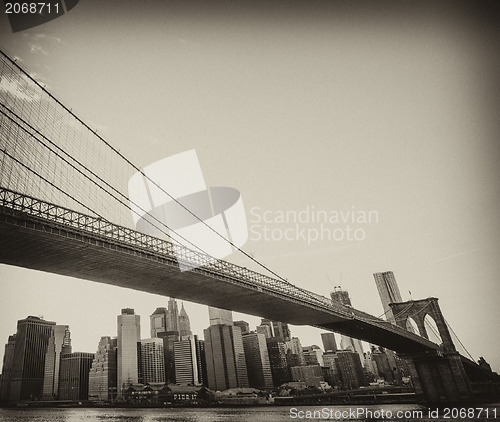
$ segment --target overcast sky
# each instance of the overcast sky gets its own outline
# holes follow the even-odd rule
[[[328,297],[335,284],[349,291],[353,306],[377,316],[383,313],[372,273],[393,270],[404,300],[437,296],[444,316],[476,361],[481,355],[500,372],[498,325],[499,319],[500,227],[498,74],[500,70],[497,5],[493,2],[248,2],[122,1],[82,1],[66,15],[40,26],[13,34],[4,15],[0,17],[1,46],[13,55],[53,93],[138,166],[195,148],[208,186],[232,186],[241,192],[251,233],[243,248],[292,283]],[[116,335],[116,318],[121,308],[132,307],[141,315],[143,338],[149,337],[149,315],[158,307],[167,305],[167,298],[55,275],[0,265],[0,343],[16,331],[16,321],[34,314],[70,326],[74,351],[95,352],[101,335]],[[308,239],[292,234],[285,240],[276,240],[284,230],[321,229],[318,223],[281,222],[280,212],[292,214],[314,209],[328,212],[375,211],[377,221],[351,224],[362,240]],[[185,302],[194,333],[200,335],[209,324],[207,307]],[[300,337],[303,345],[321,344],[318,329],[292,326],[292,334]],[[347,224],[326,222],[326,230],[347,230]],[[244,256],[231,256],[229,260],[254,269]],[[259,319],[235,314],[255,326]]]

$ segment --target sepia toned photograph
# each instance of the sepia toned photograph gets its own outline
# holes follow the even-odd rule
[[[101,0],[3,1],[0,24],[0,421],[28,422],[119,421],[285,421],[292,420],[383,421],[484,421],[500,418],[500,281],[500,140],[500,3],[496,1],[297,0],[255,1]]]

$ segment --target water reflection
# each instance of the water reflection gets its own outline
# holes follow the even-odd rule
[[[17,422],[139,422],[280,422],[296,420],[328,420],[326,419],[292,419],[290,407],[254,407],[250,408],[212,408],[202,409],[198,408],[184,409],[180,408],[172,409],[118,409],[100,408],[30,409],[0,409],[0,421]],[[383,405],[379,406],[361,406],[372,411],[381,410],[392,411],[394,415],[398,411],[424,409],[417,405]],[[327,406],[301,406],[297,408],[303,411],[311,411],[325,409],[333,409],[337,411],[356,409],[355,406]],[[339,422],[354,422],[353,419],[327,419]],[[405,422],[422,422],[422,418],[417,419],[405,419]],[[474,422],[479,422],[485,418],[474,419]],[[500,408],[496,412],[500,416]],[[428,413],[425,409],[424,415]],[[450,422],[449,418],[446,422]]]

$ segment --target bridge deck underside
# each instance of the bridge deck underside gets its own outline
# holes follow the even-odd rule
[[[345,334],[398,351],[405,352],[428,351],[433,349],[429,346],[360,320],[347,318],[333,311],[323,310],[279,295],[261,291],[234,280],[217,278],[194,271],[181,272],[176,262],[151,255],[115,243],[99,241],[83,234],[57,228],[43,222],[12,215],[13,212],[3,213],[0,206],[0,263],[28,268],[147,292],[186,300],[298,325],[311,325]]]

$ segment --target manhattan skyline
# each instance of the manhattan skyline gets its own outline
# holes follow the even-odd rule
[[[393,270],[404,299],[438,297],[444,315],[476,361],[481,355],[498,371],[500,342],[494,335],[498,319],[500,225],[497,211],[500,200],[498,181],[497,110],[489,96],[499,60],[489,47],[490,27],[480,27],[473,14],[457,7],[451,16],[443,7],[400,6],[396,15],[379,6],[350,10],[318,2],[316,8],[298,2],[292,7],[259,5],[250,13],[243,5],[217,9],[185,7],[172,3],[139,9],[131,2],[116,10],[109,4],[81,3],[68,15],[31,30],[11,34],[4,14],[0,23],[3,46],[60,99],[139,166],[192,148],[197,151],[208,185],[233,186],[242,192],[249,225],[257,224],[249,210],[299,212],[308,206],[323,210],[376,210],[379,221],[361,226],[367,234],[362,241],[249,239],[243,249],[296,285],[326,296],[338,284],[348,291],[354,307],[380,316],[383,312],[372,273]],[[103,321],[129,305],[146,320],[157,307],[166,307],[168,298],[2,265],[1,336],[5,344],[17,321],[33,313],[69,326],[74,338],[73,351],[95,352],[100,336],[116,334]],[[197,325],[191,328],[199,336],[209,320],[206,307],[185,302],[186,311]],[[321,344],[320,331],[309,327],[291,328],[305,345]],[[282,230],[295,227],[273,220],[268,228]],[[234,254],[228,260],[252,268],[242,257]],[[258,321],[235,313],[234,319]],[[129,28],[141,27],[141,37]],[[103,17],[116,12],[113,22]]]

